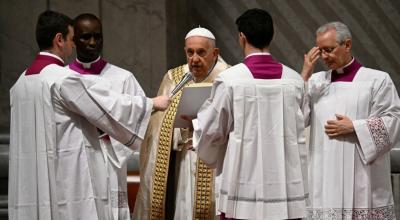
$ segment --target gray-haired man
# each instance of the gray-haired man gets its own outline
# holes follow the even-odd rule
[[[390,178],[390,156],[388,152],[398,142],[400,134],[400,100],[395,87],[388,73],[365,67],[351,55],[352,41],[351,34],[347,26],[339,22],[333,22],[321,26],[316,33],[316,47],[312,48],[304,57],[302,76],[308,83],[308,95],[310,102],[310,123],[311,127],[310,144],[309,184],[310,188],[310,205],[307,216],[312,219],[395,219],[393,199]],[[311,74],[318,58],[322,58],[329,70]]]

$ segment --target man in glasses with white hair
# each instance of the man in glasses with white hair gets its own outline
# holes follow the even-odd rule
[[[310,201],[308,212],[308,219],[395,219],[394,206],[391,186],[390,171],[390,149],[398,143],[400,134],[400,100],[395,87],[388,73],[364,67],[357,59],[352,56],[352,39],[351,34],[347,26],[340,22],[331,22],[320,27],[316,33],[316,45],[304,57],[304,63],[302,74],[304,80],[308,82],[308,95],[311,111],[309,124],[311,124],[309,177]],[[320,57],[330,70],[312,74],[316,62]]]

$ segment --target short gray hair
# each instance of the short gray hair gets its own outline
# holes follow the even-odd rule
[[[335,21],[337,22],[332,22],[325,24],[321,26],[317,29],[316,33],[317,37],[318,35],[326,32],[333,29],[336,30],[336,41],[340,44],[341,44],[347,39],[352,39],[351,33],[349,29],[346,25],[341,22]]]
[[[213,48],[216,48],[216,40],[215,39],[211,39],[209,38],[210,41]]]

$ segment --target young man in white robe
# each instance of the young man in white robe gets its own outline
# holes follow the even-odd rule
[[[303,113],[304,99],[304,82],[298,73],[275,60],[269,52],[269,47],[274,32],[272,18],[268,12],[260,9],[250,9],[241,15],[236,21],[239,33],[239,42],[245,56],[244,62],[236,65],[224,71],[215,79],[211,96],[203,105],[193,123],[194,129],[193,144],[200,158],[210,167],[217,168],[219,182],[219,186],[216,190],[216,197],[217,208],[221,213],[220,219],[296,219],[305,217],[305,169],[306,155]]]
[[[310,101],[310,123],[311,127],[310,144],[309,185],[310,192],[308,214],[308,219],[363,219],[386,220],[395,219],[390,173],[390,149],[400,141],[400,100],[395,87],[388,73],[364,67],[351,53],[352,45],[351,33],[346,25],[340,22],[333,22],[321,26],[316,32],[316,46],[305,55],[302,73],[304,80],[308,82],[308,97]],[[329,70],[312,74],[316,62],[321,57]]]
[[[71,19],[61,13],[50,11],[44,11],[39,17],[36,28],[36,39],[41,51],[27,70],[23,72],[10,91],[11,118],[10,145],[9,198],[9,219],[69,219],[112,219],[106,208],[110,202],[104,189],[106,184],[104,160],[98,142],[97,126],[127,146],[138,147],[144,134],[152,107],[161,109],[165,109],[168,104],[168,97],[159,97],[152,100],[142,96],[134,96],[120,95],[111,91],[108,82],[85,79],[77,74],[63,67],[67,57],[71,55],[74,44],[72,39],[74,34]],[[139,124],[139,111],[144,114],[143,124]],[[139,130],[129,129],[135,125],[140,126]]]
[[[100,20],[96,15],[85,13],[77,16],[74,20],[74,39],[76,50],[77,58],[67,66],[69,68],[87,77],[95,78],[100,77],[108,81],[112,85],[111,89],[117,93],[138,96],[145,96],[144,92],[132,73],[126,70],[109,63],[101,57],[103,45],[103,38],[102,25]],[[109,182],[108,183],[108,195],[111,200],[111,207],[114,220],[125,220],[130,219],[130,214],[128,205],[127,182],[127,162],[133,154],[133,150],[105,134],[100,140],[107,169]],[[130,129],[136,129],[140,127],[133,127]]]
[[[214,190],[213,185],[214,179],[213,170],[206,167],[192,150],[187,148],[191,143],[192,133],[187,129],[173,128],[177,103],[180,101],[180,91],[173,98],[171,107],[164,112],[158,112],[152,115],[147,132],[140,151],[140,175],[141,181],[133,215],[133,219],[161,219],[210,219],[215,217],[214,198]],[[185,52],[188,63],[172,69],[166,73],[159,88],[158,95],[169,95],[185,75],[190,71],[194,78],[187,83],[211,83],[220,72],[229,67],[219,56],[219,50],[216,46],[215,37],[207,28],[194,28],[185,36]],[[202,172],[210,174],[203,178],[195,175]],[[208,187],[200,187],[199,183],[209,182]],[[199,194],[206,195],[201,198],[197,196]],[[169,185],[171,191],[167,191]],[[202,208],[196,208],[199,204]]]

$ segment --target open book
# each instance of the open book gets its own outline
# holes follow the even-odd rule
[[[191,116],[192,117],[196,117],[199,110],[205,101],[205,100],[209,98],[211,93],[212,83],[195,83],[184,87],[182,90],[182,95],[178,106],[174,124],[174,128],[186,128],[191,126],[190,122],[181,118],[181,115]]]

